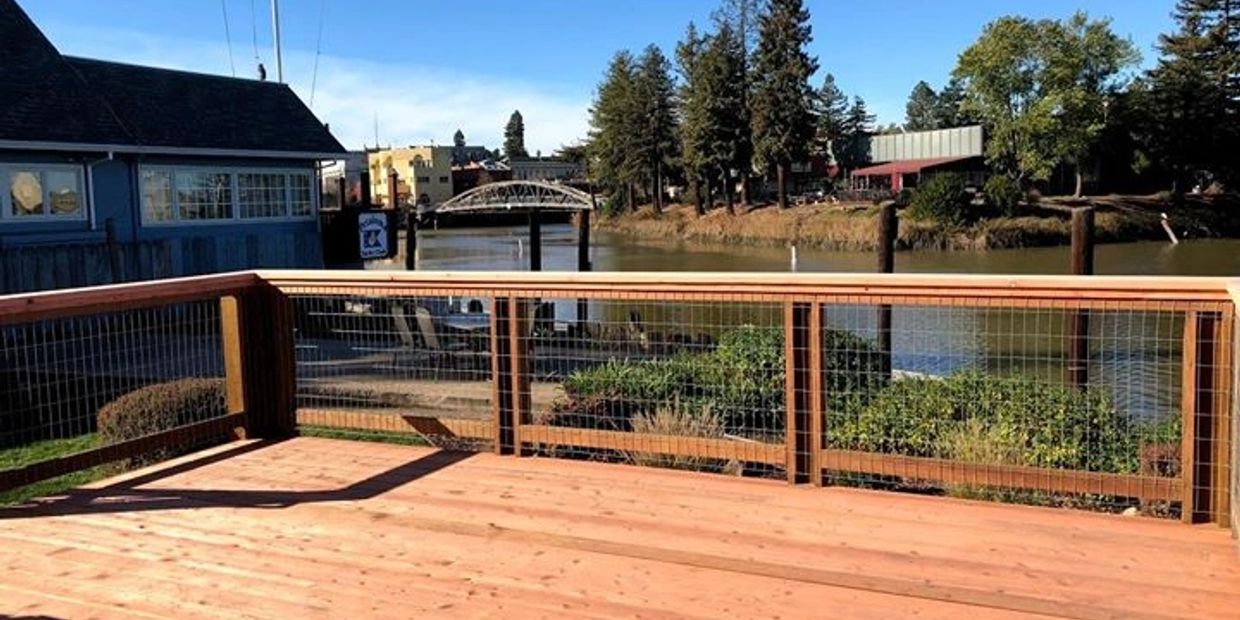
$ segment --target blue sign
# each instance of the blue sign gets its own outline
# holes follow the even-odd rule
[[[360,258],[364,260],[388,258],[390,256],[388,243],[389,239],[388,230],[388,216],[383,213],[359,213],[358,222],[360,242]]]

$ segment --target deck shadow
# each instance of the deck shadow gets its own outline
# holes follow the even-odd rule
[[[209,455],[95,489],[76,489],[61,497],[31,505],[0,509],[0,520],[58,516],[190,509],[209,507],[280,509],[302,504],[356,501],[370,499],[458,463],[473,456],[473,452],[440,450],[337,489],[312,491],[266,490],[147,489],[138,487],[242,454],[271,446],[278,442],[263,441]]]

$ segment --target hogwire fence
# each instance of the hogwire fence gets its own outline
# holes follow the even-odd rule
[[[1236,505],[1235,303],[1230,280],[1209,278],[1041,277],[934,275],[341,272],[337,271],[264,271],[0,297],[0,456],[0,491],[88,468],[144,463],[230,437],[280,437],[302,431],[344,434],[399,433],[452,448],[633,463],[737,475],[780,477],[794,483],[848,485],[1111,511],[1134,509],[1146,514],[1235,525]],[[577,320],[558,320],[554,307],[584,309]]]

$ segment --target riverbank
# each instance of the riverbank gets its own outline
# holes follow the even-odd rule
[[[1240,203],[1233,197],[1187,197],[1178,203],[1156,197],[1108,196],[1085,200],[1049,199],[1026,209],[1028,216],[987,218],[965,227],[901,218],[898,248],[909,250],[988,250],[1065,245],[1070,243],[1070,211],[1074,206],[1093,205],[1096,209],[1096,240],[1102,243],[1168,239],[1160,223],[1160,213],[1167,213],[1177,236],[1186,239],[1240,236]],[[598,219],[595,228],[647,240],[676,240],[774,246],[798,245],[797,247],[867,252],[876,248],[877,208],[869,204],[819,204],[797,206],[784,211],[768,205],[730,215],[718,208],[699,218],[691,205],[671,205],[657,216],[650,207],[643,207],[639,212]]]

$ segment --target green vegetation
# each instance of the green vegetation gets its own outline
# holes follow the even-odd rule
[[[97,437],[92,434],[72,438],[41,441],[23,446],[0,450],[0,470],[17,469],[36,463],[88,450],[97,447]],[[112,471],[105,467],[95,467],[0,493],[0,506],[21,504],[33,498],[59,495],[77,486],[105,477]]]
[[[660,408],[675,402],[678,415],[716,415],[730,434],[782,434],[786,407],[783,331],[779,328],[747,326],[725,333],[714,350],[700,353],[687,353],[663,359],[644,361],[613,361],[588,370],[576,372],[565,381],[564,388],[568,399],[548,422],[559,424],[630,430],[635,417],[655,415]],[[887,381],[880,371],[882,359],[869,343],[847,332],[827,330],[826,388],[830,406],[841,408],[853,406],[856,401],[880,390]]]
[[[964,180],[960,175],[951,173],[940,173],[929,177],[924,183],[913,192],[908,215],[915,219],[927,220],[956,225],[966,224],[977,215],[971,211],[971,196],[966,189]]]
[[[224,382],[220,379],[184,379],[144,387],[124,395],[102,407],[98,414],[99,438],[105,443],[115,443],[164,431],[226,413]],[[152,453],[129,464],[134,465],[166,459],[178,453],[170,449]]]
[[[1005,464],[1114,473],[1135,473],[1138,469],[1138,438],[1148,435],[1116,410],[1108,395],[1101,390],[1080,390],[1023,377],[999,377],[968,370],[942,379],[909,379],[894,382],[854,416],[838,416],[831,424],[830,442],[834,447],[924,457],[937,457],[987,464]]]
[[[1018,179],[1006,174],[996,174],[988,178],[983,190],[987,206],[1000,215],[1011,217],[1016,216],[1018,207],[1025,197],[1025,193],[1022,189]]]

